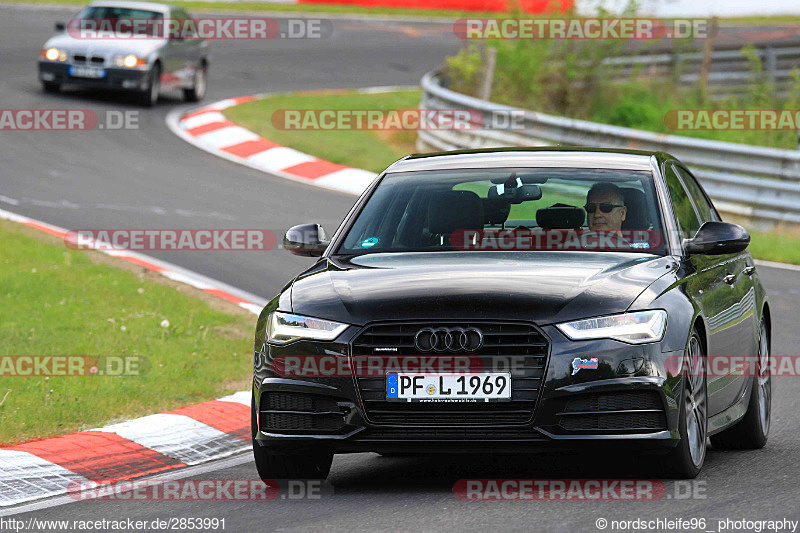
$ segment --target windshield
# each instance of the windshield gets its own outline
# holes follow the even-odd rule
[[[370,253],[469,250],[579,250],[664,253],[661,229],[661,218],[654,190],[652,174],[648,171],[568,168],[460,170],[389,173],[382,180],[357,217],[335,253],[343,255]]]

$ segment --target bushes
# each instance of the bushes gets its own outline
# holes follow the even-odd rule
[[[657,132],[793,149],[797,147],[797,131],[673,131],[665,125],[664,118],[668,111],[678,109],[800,109],[800,74],[796,69],[793,75],[794,82],[787,95],[778,97],[766,76],[759,57],[752,47],[743,48],[742,53],[749,58],[750,78],[747,90],[739,95],[702,104],[700,87],[677,84],[674,76],[654,77],[635,72],[627,79],[623,79],[617,67],[602,63],[605,58],[624,55],[626,44],[623,40],[572,41],[519,39],[515,40],[488,40],[478,45],[472,43],[447,59],[446,68],[452,90],[475,96],[483,68],[483,46],[495,48],[497,52],[497,63],[492,86],[492,101],[546,113]],[[631,7],[619,16],[635,18],[635,7]],[[691,42],[676,42],[675,47],[685,50]],[[608,13],[600,10],[599,17],[609,17]],[[677,65],[679,71],[685,66]]]

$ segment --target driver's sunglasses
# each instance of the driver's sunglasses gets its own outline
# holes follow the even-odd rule
[[[587,203],[583,208],[589,213],[594,213],[598,207],[598,205],[602,213],[610,213],[614,208],[619,207],[624,207],[624,204],[598,203]]]

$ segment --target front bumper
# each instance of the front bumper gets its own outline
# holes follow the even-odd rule
[[[146,89],[148,71],[132,68],[104,68],[105,74],[104,78],[86,78],[71,76],[69,72],[70,64],[46,61],[39,61],[38,65],[39,71],[39,79],[44,82],[95,88],[134,90],[142,90]]]
[[[524,422],[494,423],[484,418],[469,424],[469,417],[457,424],[450,419],[396,423],[376,422],[365,407],[363,393],[354,375],[335,371],[325,374],[288,375],[277,370],[275,362],[291,356],[325,358],[347,364],[331,364],[329,368],[354,370],[352,341],[360,332],[345,332],[339,342],[297,342],[287,346],[262,345],[255,353],[253,394],[256,408],[256,442],[276,453],[296,453],[306,450],[324,450],[339,453],[370,451],[416,453],[526,452],[579,449],[583,447],[619,449],[628,446],[640,452],[664,452],[675,446],[679,439],[677,398],[681,384],[680,377],[668,375],[664,367],[667,358],[683,354],[661,352],[661,343],[634,346],[611,340],[571,341],[553,327],[543,327],[540,332],[548,339],[548,354],[530,419]],[[573,371],[573,359],[588,359],[598,357],[598,369]],[[286,429],[275,420],[312,420],[307,425]],[[317,398],[303,408],[287,404],[294,398]],[[272,398],[279,398],[279,404],[272,405]],[[308,416],[315,408],[318,414]]]

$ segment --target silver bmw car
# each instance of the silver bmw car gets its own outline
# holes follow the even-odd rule
[[[206,90],[209,50],[208,41],[193,35],[172,35],[165,30],[165,21],[191,19],[181,7],[146,2],[97,1],[90,4],[68,23],[56,23],[57,33],[44,44],[39,61],[39,77],[46,92],[57,92],[64,85],[127,90],[137,92],[141,105],[150,106],[155,104],[162,89],[181,89],[187,101],[198,101],[204,97]],[[119,31],[126,24],[126,32]]]

